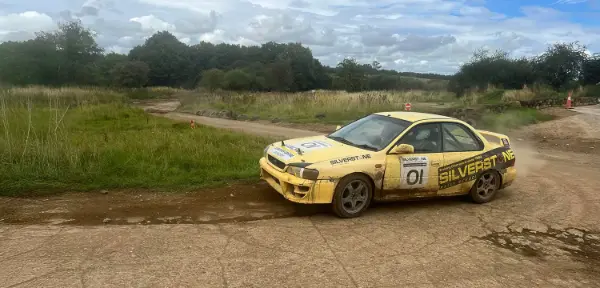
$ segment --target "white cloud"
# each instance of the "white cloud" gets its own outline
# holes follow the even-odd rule
[[[45,14],[34,11],[26,11],[26,12],[4,15],[6,16],[0,16],[0,34],[7,34],[11,32],[21,32],[30,33],[37,32],[43,30],[52,29],[56,27],[56,26],[51,17]]]
[[[143,30],[155,32],[164,30],[174,32],[176,27],[172,24],[171,24],[160,19],[153,15],[145,15],[147,16],[135,17],[130,19],[129,21],[134,22],[140,23]]]
[[[544,7],[534,6],[516,7],[514,12],[522,12],[519,16],[504,15],[486,8],[483,0],[234,0],[64,0],[52,5],[36,0],[3,0],[13,2],[14,11],[0,17],[0,40],[29,38],[33,32],[55,28],[54,20],[76,17],[98,33],[98,43],[111,50],[124,52],[141,43],[156,31],[167,30],[186,43],[195,44],[201,41],[247,45],[258,45],[267,41],[288,42],[301,42],[311,48],[315,56],[327,65],[334,65],[348,55],[366,63],[377,59],[384,67],[408,71],[452,73],[479,48],[502,49],[516,56],[530,56],[544,51],[547,44],[563,41],[581,41],[592,52],[600,52],[600,30],[572,22],[569,14],[559,10],[566,5],[584,2],[580,0],[559,0]]]

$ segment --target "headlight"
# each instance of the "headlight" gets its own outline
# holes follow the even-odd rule
[[[287,173],[291,174],[297,177],[310,180],[317,180],[319,173],[319,171],[314,169],[310,169],[293,166],[288,166],[287,171]]]

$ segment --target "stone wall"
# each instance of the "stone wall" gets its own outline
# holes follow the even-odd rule
[[[550,107],[558,107],[566,105],[566,98],[563,99],[559,98],[548,98],[546,99],[536,99],[524,101],[519,101],[521,106],[524,107],[539,109]],[[595,105],[599,103],[598,98],[592,97],[572,97],[572,106],[576,106]]]

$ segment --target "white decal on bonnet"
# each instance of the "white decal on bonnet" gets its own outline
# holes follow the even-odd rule
[[[314,141],[310,141],[298,143],[293,143],[296,145],[300,146],[299,148],[304,151],[308,151],[313,150],[328,148],[332,147],[333,146],[329,143],[325,142],[326,141],[312,140]],[[287,145],[286,143],[287,146],[296,148],[293,150],[297,150],[296,146],[292,145]]]
[[[293,154],[278,147],[273,147],[275,148],[271,148],[268,152],[270,152],[274,155],[283,160],[288,160],[294,157],[294,155]]]

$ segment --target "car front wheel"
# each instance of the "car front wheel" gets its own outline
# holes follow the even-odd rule
[[[351,218],[360,216],[368,207],[372,198],[373,192],[373,188],[370,181],[367,176],[359,174],[355,174],[344,177],[338,184],[334,195],[333,204],[333,210],[336,215],[343,218]]]

